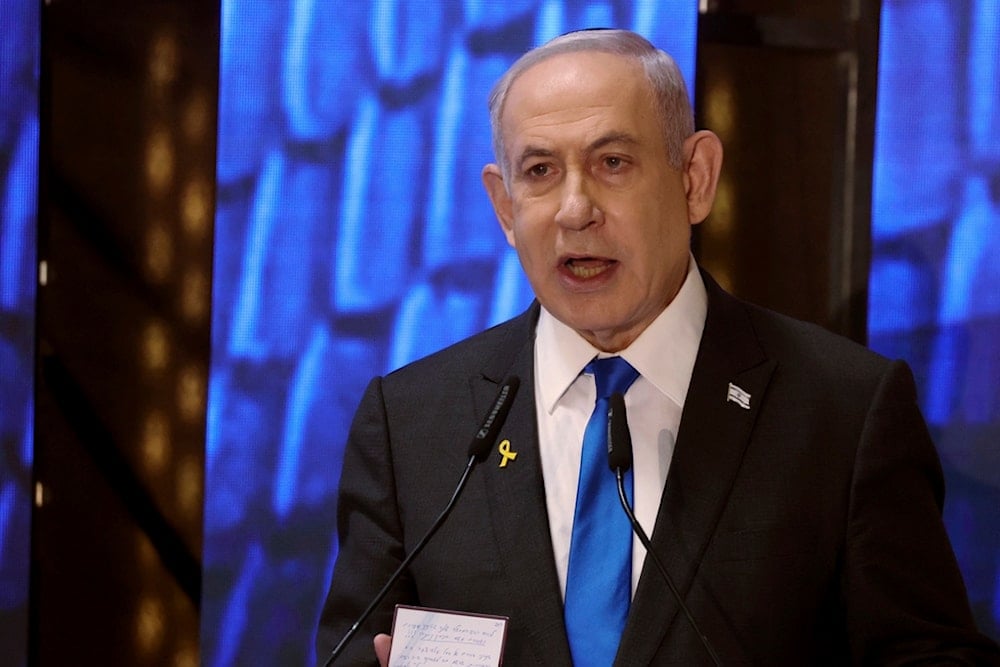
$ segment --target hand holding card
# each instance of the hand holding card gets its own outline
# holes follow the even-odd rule
[[[449,665],[453,667],[497,667],[501,666],[508,619],[504,617],[451,612],[411,606],[396,605],[388,667],[414,667],[424,665]]]

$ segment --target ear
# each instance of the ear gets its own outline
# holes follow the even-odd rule
[[[684,143],[685,164],[683,171],[683,180],[688,204],[689,220],[692,225],[702,222],[708,215],[711,210],[715,197],[723,159],[723,147],[718,137],[710,131],[702,130],[691,135]]]
[[[511,196],[507,191],[503,176],[499,165],[490,163],[484,167],[481,174],[482,181],[491,202],[497,218],[509,245],[516,247],[515,239],[513,231],[513,208]]]

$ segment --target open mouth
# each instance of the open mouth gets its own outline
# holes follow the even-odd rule
[[[616,262],[613,260],[583,257],[584,258],[571,258],[566,260],[563,264],[572,275],[577,278],[584,279],[592,278],[610,269]]]

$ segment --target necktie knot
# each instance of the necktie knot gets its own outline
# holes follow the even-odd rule
[[[639,372],[620,356],[605,358],[598,358],[593,360],[587,365],[585,370],[593,374],[595,378],[598,400],[607,399],[614,393],[624,394],[633,382],[638,378]]]

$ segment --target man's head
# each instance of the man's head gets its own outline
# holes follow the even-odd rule
[[[683,141],[694,132],[694,120],[683,76],[672,57],[652,44],[642,36],[626,30],[597,29],[576,31],[562,35],[525,54],[515,62],[495,84],[489,98],[489,107],[494,155],[506,177],[509,166],[504,155],[504,143],[501,128],[501,117],[511,85],[522,73],[534,65],[555,55],[591,51],[604,52],[635,60],[641,66],[656,100],[656,107],[671,163],[676,169],[681,167]]]
[[[508,241],[515,248],[539,301],[555,316],[602,350],[617,351],[629,345],[674,298],[687,273],[691,226],[705,219],[712,205],[722,157],[721,144],[712,132],[695,132],[683,80],[671,58],[639,36],[623,31],[590,31],[563,36],[523,56],[498,83],[490,100],[497,163],[483,167],[483,181]]]

